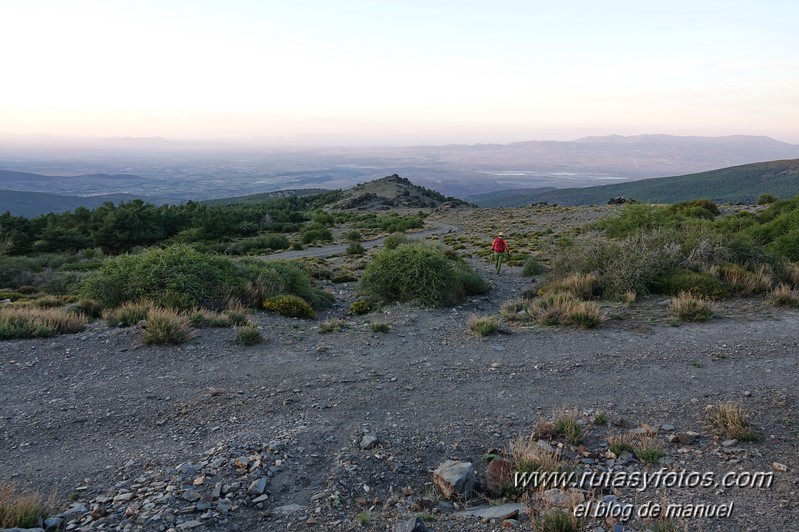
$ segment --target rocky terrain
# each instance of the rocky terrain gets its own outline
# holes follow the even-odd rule
[[[630,307],[607,308],[613,319],[593,331],[535,325],[505,325],[500,334],[483,338],[468,331],[469,316],[495,314],[503,303],[536,284],[513,266],[496,275],[488,262],[473,256],[470,261],[493,286],[489,293],[448,309],[424,309],[398,304],[361,317],[347,314],[357,290],[355,283],[323,284],[336,295],[337,304],[314,320],[296,320],[263,313],[254,315],[267,341],[254,347],[235,346],[231,329],[201,329],[190,343],[175,347],[143,347],[136,328],[111,328],[98,321],[82,333],[47,339],[0,342],[0,478],[53,495],[61,514],[48,524],[72,530],[467,530],[532,529],[550,509],[591,500],[583,527],[589,530],[640,530],[669,524],[669,530],[792,530],[799,519],[799,480],[795,458],[799,429],[795,413],[799,312],[772,308],[756,297],[721,302],[711,322],[673,327],[667,320],[664,302],[653,296]],[[579,485],[527,491],[512,500],[488,492],[487,454],[502,457],[514,439],[526,438],[566,408],[586,434],[579,446],[559,436],[537,434],[529,443],[557,456],[575,472],[656,474],[661,469],[715,474],[716,480],[731,472],[770,474],[768,487],[659,485]],[[708,410],[722,400],[743,405],[760,439],[749,443],[724,437],[708,424]],[[645,503],[731,505],[730,516],[649,520],[636,516]],[[647,438],[664,453],[657,463],[645,464],[628,452],[612,453],[607,438],[626,435]],[[439,223],[468,228],[470,236],[480,241],[498,225],[456,209],[434,216]],[[600,210],[549,210],[536,219],[537,231],[577,224],[600,215]],[[438,469],[448,460],[459,463],[465,478],[460,483]],[[319,326],[336,317],[344,327],[324,334]],[[374,322],[388,323],[388,333],[372,332]],[[526,211],[503,225],[519,228]],[[456,493],[447,498],[448,482]]]

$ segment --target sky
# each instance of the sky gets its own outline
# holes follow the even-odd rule
[[[0,132],[19,134],[48,134],[83,137],[159,136],[171,139],[226,139],[258,137],[277,144],[286,138],[333,144],[427,144],[570,140],[589,135],[662,133],[680,135],[763,135],[799,144],[799,3],[794,0],[655,1],[423,0],[125,0],[0,0]]]

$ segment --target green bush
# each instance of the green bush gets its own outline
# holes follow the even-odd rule
[[[331,231],[323,225],[316,222],[312,222],[305,225],[300,233],[300,239],[302,243],[306,245],[322,241],[332,241],[333,239]]]
[[[531,256],[524,261],[522,269],[522,276],[526,277],[530,277],[541,274],[543,272],[543,268],[539,261],[535,257]]]
[[[183,244],[162,249],[149,249],[137,255],[122,255],[106,261],[100,269],[87,277],[81,289],[81,295],[95,300],[106,308],[117,307],[126,302],[150,299],[157,306],[187,311],[196,308],[224,308],[227,301],[234,298],[252,307],[260,306],[263,299],[282,294],[289,294],[301,297],[316,308],[326,308],[332,304],[332,296],[315,287],[309,274],[299,265],[286,261],[262,261],[254,259],[233,260],[227,257],[204,254]]]
[[[347,255],[354,256],[359,256],[365,254],[366,250],[360,242],[350,242],[346,250]]]
[[[719,299],[725,297],[728,292],[724,284],[711,274],[706,272],[698,272],[682,268],[677,268],[665,273],[655,280],[654,285],[658,293],[674,296],[682,292],[709,299]]]
[[[79,314],[91,318],[99,318],[102,314],[103,308],[100,304],[93,300],[87,299],[82,299],[76,302],[68,304],[65,308],[65,311]]]
[[[469,318],[468,325],[470,330],[482,336],[486,336],[496,334],[500,329],[500,322],[496,317],[490,316],[484,316],[482,317],[474,315]]]
[[[757,205],[766,205],[771,204],[779,200],[775,194],[765,193],[758,196],[757,201]]]
[[[370,260],[361,278],[361,289],[371,300],[414,302],[429,306],[439,306],[453,304],[465,295],[487,289],[484,284],[467,263],[455,255],[448,256],[439,248],[419,243],[401,245],[394,249],[383,249]]]
[[[299,297],[291,295],[282,295],[266,299],[263,303],[263,308],[268,311],[272,311],[284,316],[296,318],[311,319],[315,317],[315,313],[312,307],[303,299]]]
[[[371,331],[375,333],[388,333],[390,330],[390,324],[383,322],[375,322],[370,325]]]
[[[256,325],[252,324],[236,327],[235,343],[245,346],[250,346],[258,344],[263,341],[263,337]]]
[[[160,309],[156,308],[149,311],[146,322],[147,324],[142,331],[142,336],[143,342],[147,345],[175,345],[184,343],[193,337],[193,332],[191,328],[187,317],[169,309]]]
[[[331,278],[331,282],[335,284],[339,284],[357,281],[357,276],[352,272],[348,270],[342,270],[334,274]]]
[[[389,250],[394,249],[403,244],[408,243],[408,237],[403,233],[393,233],[385,237],[383,241],[383,248]]]
[[[7,299],[12,301],[16,301],[25,297],[25,295],[17,291],[0,291],[0,300],[4,300]]]
[[[349,305],[349,312],[353,314],[360,315],[364,315],[368,313],[372,310],[372,305],[366,300],[358,300]]]
[[[147,301],[145,302],[127,302],[116,308],[106,310],[102,313],[102,317],[106,320],[109,326],[121,326],[126,327],[135,325],[141,321],[146,320],[149,312],[153,306],[152,302]]]

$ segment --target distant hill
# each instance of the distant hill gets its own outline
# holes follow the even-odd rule
[[[516,207],[526,205],[535,201],[538,196],[544,193],[557,190],[555,187],[541,187],[537,188],[506,189],[493,192],[484,193],[465,196],[466,199],[474,203],[479,207],[485,208],[506,207]]]
[[[535,196],[530,202],[543,201],[565,205],[605,204],[611,198],[621,196],[639,201],[655,203],[672,203],[701,198],[706,198],[717,202],[732,203],[754,203],[760,194],[770,193],[782,198],[792,198],[799,194],[799,159],[793,159],[749,164],[705,172],[672,177],[656,178],[616,184],[582,188],[560,189]]]
[[[91,209],[98,207],[108,201],[115,203],[131,201],[137,199],[141,199],[146,202],[153,203],[149,198],[126,194],[110,194],[84,197],[59,195],[37,192],[30,192],[7,190],[0,190],[0,214],[9,211],[15,215],[33,218],[41,214],[54,213],[60,213],[74,210],[79,207],[84,207]]]
[[[444,195],[436,191],[416,185],[407,179],[393,173],[393,175],[361,184],[344,191],[342,199],[330,206],[334,209],[347,210],[384,210],[396,207],[420,208],[425,207],[436,207],[448,202],[457,205],[469,205],[468,203],[460,199]]]
[[[298,197],[321,194],[329,191],[327,189],[313,188],[307,189],[293,189],[281,190],[263,193],[235,197],[206,200],[201,202],[206,204],[215,206],[224,205],[249,204],[261,203],[267,201],[278,198],[291,197]]]

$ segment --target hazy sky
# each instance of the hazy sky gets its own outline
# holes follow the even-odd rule
[[[587,135],[657,133],[713,135],[760,134],[799,144],[799,3],[795,0],[708,1],[369,0],[97,0],[0,0],[0,132],[89,136],[151,136],[204,138],[334,135],[371,143],[507,142],[517,140],[572,139]]]

